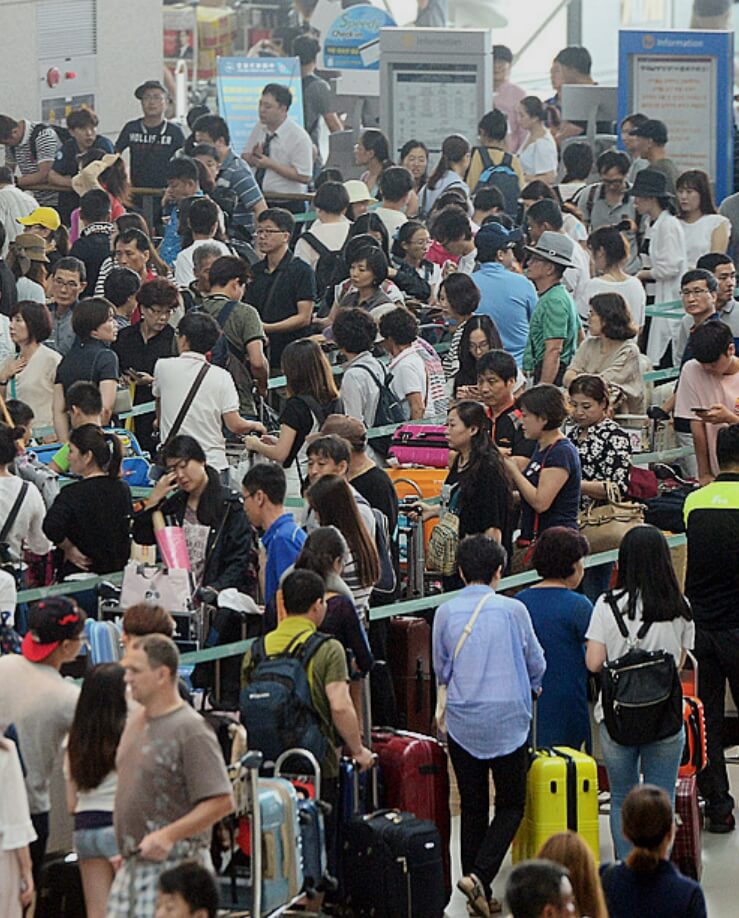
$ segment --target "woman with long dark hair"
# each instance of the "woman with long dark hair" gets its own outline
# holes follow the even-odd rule
[[[459,365],[458,371],[454,377],[453,392],[455,398],[462,396],[472,397],[476,394],[477,378],[477,362],[482,355],[492,350],[503,348],[502,342],[497,327],[491,318],[486,315],[472,315],[465,323],[458,345]]]
[[[679,873],[669,858],[675,835],[675,818],[668,793],[658,787],[645,783],[632,789],[624,801],[621,812],[623,833],[633,847],[624,862],[604,866],[601,871],[601,880],[610,918],[631,918],[635,915],[648,915],[652,918],[705,918],[707,912],[704,894],[699,883]]]
[[[425,224],[418,220],[408,220],[398,230],[393,240],[391,251],[393,263],[399,274],[409,271],[415,272],[429,288],[426,300],[432,303],[436,303],[439,293],[439,286],[442,279],[441,266],[430,261],[425,257],[431,244],[431,236]]]
[[[280,429],[277,438],[266,435],[260,438],[255,435],[248,435],[244,441],[247,449],[282,464],[286,471],[289,496],[300,496],[307,471],[306,438],[312,433],[317,432],[328,415],[341,410],[339,395],[330,366],[317,342],[306,338],[289,343],[282,354],[281,369],[286,378],[287,400],[280,416]]]
[[[628,652],[643,624],[650,626],[638,641],[638,648],[647,651],[663,650],[672,654],[678,669],[682,666],[687,651],[693,648],[695,632],[690,606],[681,591],[672,563],[669,547],[663,534],[653,525],[639,525],[625,534],[619,549],[617,582],[614,591],[597,598],[587,633],[586,664],[591,673],[600,673],[605,662],[622,656]],[[611,792],[611,831],[618,860],[624,860],[632,847],[624,837],[621,826],[621,808],[630,789],[637,785],[642,774],[645,782],[662,787],[673,804],[678,771],[684,743],[682,724],[672,736],[641,745],[622,745],[611,738],[604,722],[602,706],[599,701],[595,709],[595,720],[599,725],[602,750],[608,773]],[[610,601],[616,605],[628,630],[629,638],[622,637]]]
[[[512,493],[501,455],[494,443],[491,434],[491,423],[481,403],[469,400],[459,402],[448,411],[446,437],[454,458],[442,489],[441,513],[452,512],[459,517],[459,541],[468,535],[484,534],[500,542],[510,553],[512,530]],[[440,507],[421,504],[424,521],[440,514]],[[445,578],[445,589],[455,589],[459,584],[458,574]]]
[[[449,351],[442,361],[447,381],[453,380],[460,368],[460,341],[467,323],[478,308],[480,300],[480,290],[470,276],[460,272],[452,272],[441,283],[439,289],[439,303],[444,314],[445,322],[453,327]]]
[[[337,638],[347,651],[350,673],[361,675],[368,674],[374,662],[366,634],[354,603],[351,591],[343,579],[346,558],[349,550],[346,540],[337,527],[330,525],[320,527],[310,532],[293,568],[311,570],[323,577],[326,587],[326,613],[319,630]]]
[[[709,177],[704,171],[695,169],[683,172],[676,181],[678,216],[682,223],[685,240],[688,270],[694,268],[699,258],[708,253],[727,253],[731,231],[731,225],[728,218],[718,213],[715,204]]]
[[[452,134],[445,138],[442,143],[440,159],[419,194],[419,213],[421,217],[428,217],[438,197],[448,189],[455,188],[463,192],[465,199],[469,202],[470,190],[465,181],[465,177],[469,167],[472,149],[468,140],[460,134]]]
[[[399,155],[400,164],[409,170],[413,178],[417,193],[427,180],[428,174],[429,151],[424,143],[414,139],[410,139],[401,147]]]
[[[65,761],[66,792],[68,811],[74,815],[74,846],[78,857],[88,918],[104,918],[114,874],[112,859],[119,854],[113,824],[113,812],[117,778],[115,767],[116,752],[128,713],[123,667],[117,663],[105,663],[93,667],[84,679],[68,739]]]
[[[132,505],[130,487],[120,479],[122,448],[117,435],[92,424],[85,424],[71,431],[69,455],[70,472],[80,479],[63,488],[48,511],[43,523],[43,530],[47,537],[60,548],[63,558],[59,570],[60,579],[83,572],[105,574],[122,570],[129,558],[130,552],[129,534]]]
[[[355,605],[365,619],[368,611],[369,597],[378,579],[380,571],[378,553],[370,535],[360,516],[349,484],[340,476],[328,475],[320,478],[311,485],[306,492],[307,505],[315,514],[321,526],[335,526],[346,539],[348,550],[345,560],[343,578],[351,591]]]
[[[254,592],[252,553],[254,546],[251,529],[244,513],[241,496],[222,484],[219,473],[207,464],[205,453],[196,439],[187,435],[178,435],[166,444],[162,454],[166,472],[158,481],[134,520],[133,531],[135,541],[140,544],[155,544],[152,512],[159,509],[165,517],[184,529],[195,585],[220,590],[232,587],[246,593]]]
[[[367,128],[362,133],[354,149],[355,164],[366,168],[360,177],[367,187],[371,195],[376,192],[380,176],[385,169],[393,163],[390,153],[390,146],[388,138],[381,130],[374,128]]]

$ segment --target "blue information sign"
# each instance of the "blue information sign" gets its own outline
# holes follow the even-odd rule
[[[237,154],[241,153],[252,130],[259,120],[258,112],[259,102],[264,86],[269,83],[278,83],[286,86],[291,90],[293,99],[289,112],[290,118],[303,127],[303,108],[300,64],[298,58],[250,58],[220,57],[218,61],[217,85],[219,112],[228,124],[231,135],[231,145]]]
[[[331,69],[364,69],[379,70],[380,51],[379,44],[379,33],[381,28],[397,26],[397,24],[390,14],[383,9],[369,5],[357,5],[347,9],[332,23],[326,35],[323,45],[324,67]]]
[[[680,170],[701,169],[707,172],[715,184],[716,199],[720,201],[732,192],[733,166],[733,32],[620,30],[619,38],[619,122],[630,112],[640,112],[664,122],[668,131],[667,155],[675,161]]]

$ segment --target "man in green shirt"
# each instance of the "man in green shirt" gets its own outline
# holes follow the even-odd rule
[[[224,255],[214,261],[209,270],[210,291],[199,307],[218,321],[229,344],[228,369],[234,380],[239,397],[239,412],[243,417],[256,418],[256,408],[252,390],[254,382],[261,396],[266,395],[269,372],[269,368],[264,351],[265,334],[260,316],[256,309],[242,301],[244,295],[249,269],[241,259],[235,256]],[[235,304],[224,320],[219,318],[230,303]]]
[[[572,254],[575,243],[566,235],[546,230],[540,237],[536,245],[525,247],[530,255],[527,267],[527,275],[537,288],[539,299],[530,321],[529,334],[524,352],[523,371],[533,374],[535,383],[550,383],[561,386],[564,372],[571,361],[582,335],[582,328],[573,299],[561,282],[566,269],[573,266]]]

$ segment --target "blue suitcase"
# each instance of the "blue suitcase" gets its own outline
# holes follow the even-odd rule
[[[96,621],[88,618],[85,622],[85,633],[90,645],[90,660],[93,666],[102,663],[119,662],[122,656],[121,637],[121,632],[118,626],[112,621]]]
[[[311,897],[334,882],[328,875],[328,864],[324,815],[328,806],[320,801],[321,778],[320,765],[311,751],[299,749],[290,749],[277,758],[274,769],[275,776],[288,778],[296,789],[299,800],[299,815],[304,881],[303,890]],[[309,763],[312,771],[309,776],[293,773],[299,759]],[[289,773],[282,767],[290,760]]]
[[[149,474],[150,464],[147,454],[143,452],[134,434],[124,428],[111,428],[112,432],[120,438],[123,451],[122,477],[131,486],[150,486]],[[33,451],[37,459],[44,464],[49,464],[62,445],[61,443],[35,445]]]

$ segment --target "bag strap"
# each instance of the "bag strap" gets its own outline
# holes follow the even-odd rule
[[[635,638],[632,638],[628,629],[624,621],[623,615],[618,607],[616,599],[612,592],[610,591],[604,595],[611,609],[615,619],[620,633],[626,639],[630,646],[635,646],[646,634],[651,626],[651,622],[644,621],[638,630]]]
[[[332,254],[332,250],[330,249],[323,243],[310,231],[307,231],[303,233],[301,238],[317,253],[319,257],[323,257],[327,255]]]
[[[513,163],[513,158],[511,153],[507,152],[504,155],[500,165],[504,167],[511,168]]]
[[[178,434],[187,414],[204,379],[210,368],[209,364],[205,362],[200,369],[191,386],[170,430],[163,446],[166,446]]]
[[[216,319],[222,331],[225,325],[238,304],[238,300],[229,300],[224,306],[216,318]]]
[[[534,518],[533,537],[532,541],[535,541],[540,527],[540,515],[537,511]],[[542,457],[539,472],[539,482],[542,470],[543,471],[547,457],[555,444],[552,444],[547,448]]]
[[[483,172],[494,167],[492,159],[486,146],[483,145],[477,148],[480,155],[483,166]]]
[[[388,385],[388,374],[385,375],[384,383],[380,382],[372,370],[367,365],[358,364],[350,369],[361,369],[365,371],[369,374],[376,386],[378,390],[381,390],[383,387]]]
[[[23,481],[18,494],[7,517],[0,533],[0,543],[6,542],[9,534],[16,520],[29,487],[28,481]]]
[[[472,615],[466,624],[458,640],[453,656],[453,661],[457,658],[464,644],[471,633],[474,626],[484,606],[494,593],[487,593],[480,599],[475,608]]]

